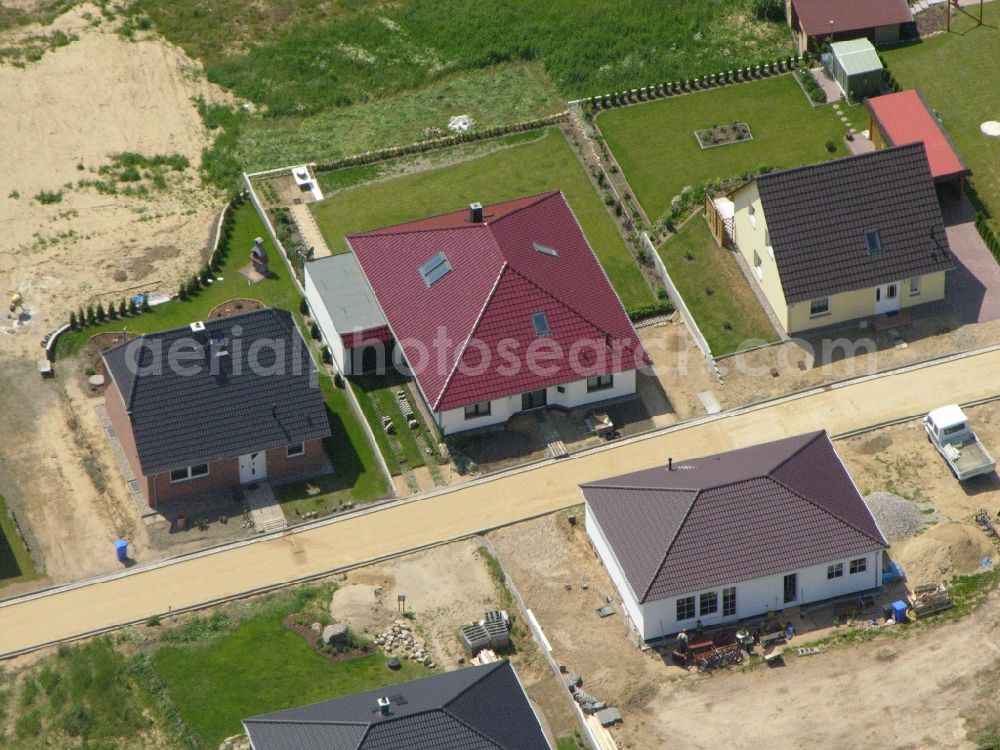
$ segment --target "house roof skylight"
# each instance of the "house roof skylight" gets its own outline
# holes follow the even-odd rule
[[[538,243],[533,243],[533,247],[537,252],[554,257],[558,257],[558,251],[551,247],[546,246]]]
[[[450,263],[444,253],[439,251],[427,261],[420,266],[420,273],[427,287],[431,286],[452,270]]]
[[[536,336],[546,336],[551,334],[551,330],[548,322],[546,313],[543,311],[532,315],[532,320],[535,330]]]

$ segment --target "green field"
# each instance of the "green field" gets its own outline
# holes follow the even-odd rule
[[[1000,5],[992,3],[984,5],[985,26],[976,27],[973,21],[958,12],[954,14],[953,27],[957,32],[939,35],[919,44],[883,52],[886,62],[901,85],[905,87],[917,87],[937,113],[962,158],[974,172],[972,183],[979,200],[992,216],[993,225],[1000,232],[1000,138],[986,136],[979,129],[983,121],[1000,119],[1000,75],[997,70],[1000,57]],[[970,8],[973,13],[978,14],[978,8]]]
[[[577,217],[590,243],[626,307],[630,308],[654,302],[654,296],[576,157],[558,130],[550,127],[544,138],[451,166],[416,173],[344,190],[311,207],[331,251],[346,252],[346,235],[459,209],[476,200],[488,204],[557,189],[561,189]]]
[[[99,332],[120,331],[125,326],[132,335],[170,329],[206,319],[213,306],[234,298],[253,298],[275,308],[297,311],[300,297],[285,265],[268,237],[263,224],[251,204],[247,202],[235,210],[235,222],[226,259],[217,276],[222,278],[187,301],[175,299],[152,308],[151,312],[123,320],[110,321],[75,332],[69,331],[58,340],[57,351],[58,357],[66,357],[78,352],[91,336]],[[336,470],[334,476],[323,482],[326,489],[321,504],[306,494],[305,483],[295,483],[279,488],[280,500],[291,503],[307,500],[308,510],[333,507],[347,500],[362,502],[384,496],[388,491],[387,483],[361,425],[354,413],[343,390],[336,388],[328,378],[322,376],[319,382],[327,407],[332,434],[325,442]],[[256,237],[265,237],[265,246],[273,261],[271,265],[273,277],[250,286],[238,270],[247,263],[248,253]]]
[[[455,114],[469,114],[480,128],[486,128],[533,119],[562,111],[566,107],[538,63],[495,66],[481,71],[452,75],[416,91],[404,91],[389,99],[378,99],[343,107],[331,108],[310,116],[244,119],[240,128],[235,156],[244,171],[262,170],[285,164],[315,161],[322,163],[366,151],[424,141],[424,128],[435,127],[447,134],[448,119]]]
[[[16,525],[2,496],[0,496],[0,586],[11,583],[29,580],[37,576],[31,557],[19,533]]]
[[[199,739],[198,747],[208,750],[216,750],[223,739],[242,731],[240,721],[251,716],[338,697],[430,674],[428,669],[409,660],[403,660],[402,669],[394,672],[387,669],[385,656],[376,653],[345,661],[336,661],[317,655],[303,638],[281,625],[284,617],[295,611],[295,597],[285,596],[274,605],[240,623],[234,631],[204,643],[196,642],[159,648],[153,658],[154,667],[185,723]]]
[[[703,216],[695,215],[676,234],[659,248],[659,253],[669,273],[715,356],[731,353],[745,347],[778,340],[778,336],[729,250],[720,248],[714,239]]]
[[[817,162],[848,153],[844,141],[846,131],[829,106],[812,108],[795,80],[789,74],[777,77],[611,110],[599,115],[597,123],[634,192],[651,220],[661,217],[673,197],[685,187],[707,179],[726,178],[755,169],[759,166],[788,167]],[[748,122],[753,140],[701,150],[693,131],[731,122]],[[835,153],[829,153],[825,146],[829,140],[836,145]]]

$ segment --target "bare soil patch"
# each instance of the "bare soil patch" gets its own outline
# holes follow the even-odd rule
[[[397,601],[398,596],[405,595],[405,608],[415,614],[411,624],[439,668],[449,670],[462,666],[466,657],[457,636],[461,627],[481,618],[486,610],[506,609],[516,618],[524,618],[524,614],[511,608],[496,585],[477,549],[482,545],[481,540],[473,539],[446,545],[349,572],[333,595],[331,611],[334,620],[345,623],[361,636],[372,637],[402,617]],[[569,733],[576,727],[570,707],[549,667],[529,637],[516,642],[517,650],[510,656],[529,696],[541,707],[555,734]]]

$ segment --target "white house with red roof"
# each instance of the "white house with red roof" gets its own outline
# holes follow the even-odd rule
[[[413,376],[437,424],[445,434],[503,423],[520,411],[547,406],[571,408],[635,393],[637,368],[651,363],[626,313],[561,192],[552,192],[484,207],[473,203],[469,209],[349,236],[347,240],[380,315],[365,314],[366,323],[344,330],[351,322],[349,309],[336,316],[317,314],[324,337],[344,348],[343,361],[371,363],[377,359],[357,355],[357,346],[376,348],[391,333],[395,365]],[[338,303],[307,292],[313,310]],[[307,278],[314,275],[321,260],[307,265]],[[331,321],[334,316],[342,321],[340,328]]]

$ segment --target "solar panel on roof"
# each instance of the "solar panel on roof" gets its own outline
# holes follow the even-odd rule
[[[420,274],[428,288],[453,269],[444,253],[439,251],[420,267]]]

